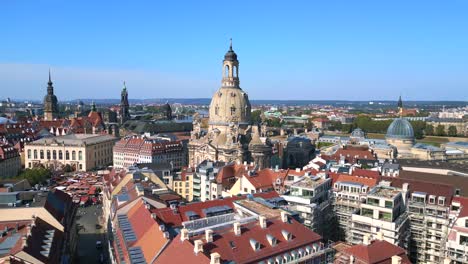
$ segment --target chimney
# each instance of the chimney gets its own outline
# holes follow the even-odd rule
[[[407,192],[409,188],[409,183],[403,183],[402,187],[403,191]]]
[[[300,172],[302,170],[300,168],[296,168],[295,170],[296,172]]]
[[[401,264],[402,262],[402,258],[399,256],[395,255],[391,257],[391,264]]]
[[[267,227],[267,224],[265,216],[261,216],[260,214],[259,219],[259,223],[261,227],[262,229],[263,227],[263,229]]]
[[[239,222],[235,222],[234,225],[234,232],[236,236],[240,236],[241,234],[241,226]]]
[[[377,239],[381,241],[384,240],[384,236],[382,231],[378,231],[380,232],[377,232]]]
[[[363,238],[363,244],[365,245],[369,245],[370,244],[370,240],[369,235],[364,235]]]
[[[203,241],[201,240],[195,240],[194,243],[194,253],[197,254],[201,252],[203,252]]]
[[[180,236],[181,241],[184,241],[189,239],[189,236],[188,229],[185,228],[181,230],[181,238]]]
[[[207,230],[205,230],[205,236],[207,243],[213,242],[213,230],[209,229]]]
[[[350,259],[349,263],[352,264],[354,263],[354,256],[352,255],[350,255],[350,257],[349,261]]]
[[[221,263],[220,258],[220,254],[216,252],[212,253],[210,255],[210,264],[219,264]]]
[[[243,165],[247,166],[247,161],[245,161],[244,160]]]
[[[287,221],[288,223],[288,214],[286,212],[282,211],[281,212],[281,218],[282,222],[286,223]]]
[[[156,213],[152,213],[151,216],[153,219],[156,219],[157,217]]]

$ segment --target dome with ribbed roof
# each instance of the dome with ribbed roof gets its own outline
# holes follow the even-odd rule
[[[410,122],[404,118],[400,117],[401,118],[396,118],[390,125],[387,130],[386,138],[391,139],[399,139],[410,140],[414,140],[414,131],[412,126]]]

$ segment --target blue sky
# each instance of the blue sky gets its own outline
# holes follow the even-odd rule
[[[130,98],[178,98],[209,97],[219,88],[221,76],[221,62],[232,36],[234,49],[239,55],[241,86],[254,99],[320,99],[361,100],[379,99],[394,100],[401,94],[408,100],[468,100],[468,1],[396,1],[134,1],[22,1],[6,0],[1,3],[0,30],[0,78],[2,86],[0,97],[39,99],[45,94],[48,68],[51,68],[57,96],[61,99],[92,98],[118,98],[123,80],[127,81]]]

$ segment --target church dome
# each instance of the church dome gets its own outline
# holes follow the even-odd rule
[[[230,123],[249,124],[251,115],[251,105],[249,101],[248,96],[242,89],[238,88],[232,88],[222,87],[213,95],[210,106],[209,113],[209,123],[213,125],[226,125]]]
[[[405,119],[400,117],[401,118],[396,118],[389,126],[387,131],[386,138],[393,139],[401,139],[414,140],[414,133],[413,128],[409,121]]]
[[[362,129],[358,128],[357,128],[353,130],[351,134],[351,137],[354,138],[365,138],[365,136],[366,136],[364,131]]]

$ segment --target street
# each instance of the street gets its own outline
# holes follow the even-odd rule
[[[79,208],[76,216],[79,232],[79,236],[77,254],[77,263],[107,263],[107,248],[105,240],[105,228],[103,227],[100,228],[96,225],[99,224],[98,219],[102,212],[101,205],[92,205],[94,206],[82,207]],[[96,246],[96,241],[102,241],[102,248],[98,249]],[[104,262],[100,262],[101,254],[103,255]]]

